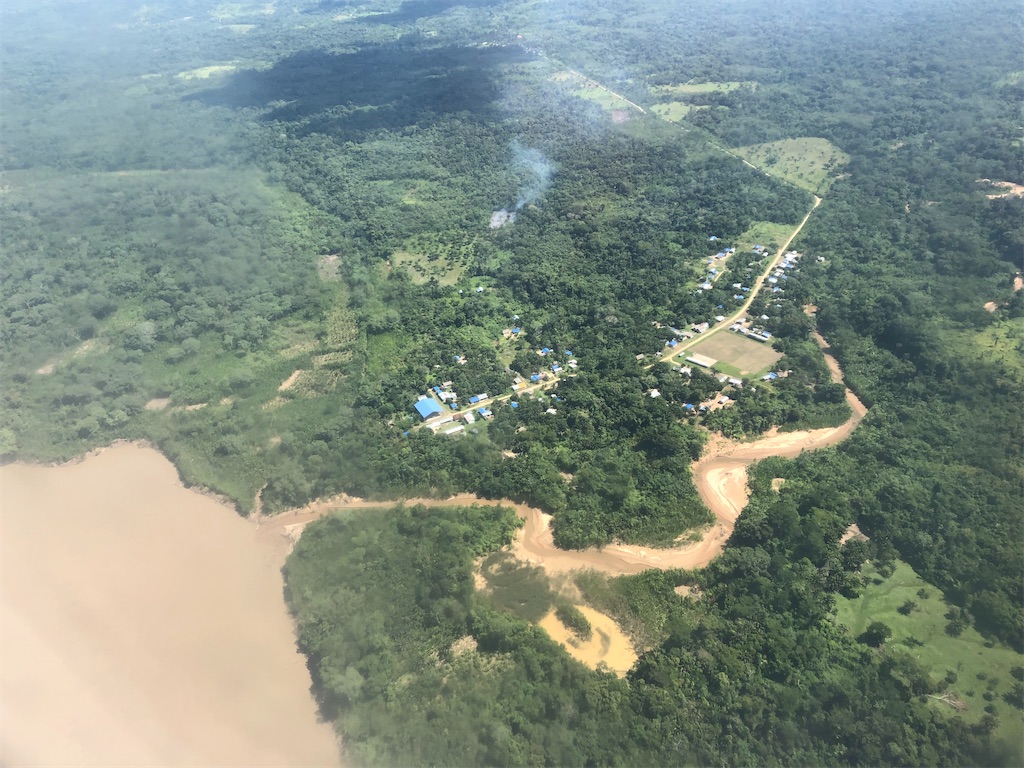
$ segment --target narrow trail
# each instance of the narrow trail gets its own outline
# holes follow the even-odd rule
[[[612,575],[636,574],[648,569],[701,568],[721,553],[748,498],[746,469],[751,463],[772,456],[794,457],[806,450],[813,450],[837,444],[851,434],[867,412],[863,403],[847,387],[846,399],[853,412],[850,419],[839,427],[783,433],[773,430],[760,439],[746,443],[719,439],[713,440],[706,455],[693,464],[694,481],[700,495],[717,521],[699,540],[668,549],[615,544],[582,550],[562,550],[555,547],[551,527],[551,516],[533,507],[507,500],[482,499],[472,494],[462,494],[443,499],[414,498],[397,501],[366,501],[344,495],[317,501],[305,507],[270,517],[259,516],[257,522],[258,536],[287,543],[296,541],[305,525],[335,510],[391,507],[398,503],[410,505],[439,506],[475,504],[512,507],[525,522],[513,546],[513,552],[518,558],[543,567],[550,575],[590,568]],[[815,332],[814,338],[823,350],[834,382],[843,383],[841,370],[822,337]]]

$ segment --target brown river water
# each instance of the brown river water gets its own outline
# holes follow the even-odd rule
[[[286,548],[259,536],[254,526],[217,501],[182,487],[173,466],[158,451],[135,445],[117,445],[68,466],[42,467],[19,464],[0,467],[0,766],[339,766],[339,750],[331,727],[318,722],[304,659],[296,650],[293,626],[283,599],[280,569]]]

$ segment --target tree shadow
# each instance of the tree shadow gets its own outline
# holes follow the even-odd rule
[[[369,47],[353,53],[335,53],[313,50],[290,55],[265,71],[247,70],[233,74],[225,85],[187,97],[212,106],[265,109],[263,119],[296,123],[299,134],[317,132],[354,140],[369,132],[428,125],[453,112],[482,117],[490,114],[500,93],[503,66],[526,59],[527,55],[518,47],[469,48],[453,46],[427,49],[402,41],[393,44]]]

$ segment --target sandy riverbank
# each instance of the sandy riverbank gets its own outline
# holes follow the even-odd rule
[[[284,605],[280,568],[286,548],[261,542],[254,526],[217,501],[181,487],[173,466],[154,449],[120,444],[71,464],[51,468],[16,464],[0,468],[0,644],[0,764],[44,766],[218,765],[223,766],[338,766],[339,754],[331,727],[318,723],[304,658],[297,652],[292,623]]]

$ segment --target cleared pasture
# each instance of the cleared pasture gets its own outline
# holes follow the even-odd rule
[[[682,96],[717,93],[727,93],[745,86],[756,89],[757,83],[753,81],[725,81],[721,82],[690,83],[656,86],[651,87],[651,92],[657,95]]]
[[[849,156],[825,139],[808,137],[778,141],[736,148],[734,152],[762,170],[818,195],[824,194],[837,176],[839,169],[849,161]]]
[[[655,114],[665,119],[675,122],[681,122],[690,112],[708,108],[702,105],[693,105],[678,101],[672,101],[655,104],[651,107],[651,111]]]
[[[1024,665],[1024,656],[997,642],[986,640],[972,627],[966,627],[957,637],[947,633],[947,612],[950,608],[939,590],[921,579],[910,565],[896,560],[895,571],[884,579],[870,563],[862,570],[867,584],[857,599],[838,598],[836,606],[836,621],[856,636],[865,631],[871,622],[881,621],[891,629],[893,635],[884,645],[888,655],[909,655],[928,672],[932,680],[942,686],[950,701],[959,701],[963,709],[957,710],[936,697],[929,700],[940,712],[959,715],[971,723],[979,722],[991,706],[1000,720],[995,735],[1012,745],[1024,744],[1024,715],[1003,697],[1012,696],[1015,684],[1011,669]]]

